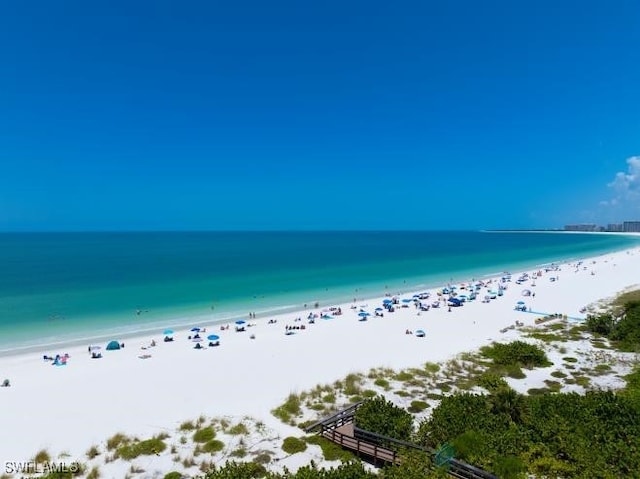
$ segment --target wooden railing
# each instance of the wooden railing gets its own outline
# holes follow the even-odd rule
[[[356,411],[364,401],[360,401],[340,411],[309,426],[304,431],[308,433],[319,430],[322,436],[331,441],[362,456],[367,456],[375,461],[375,463],[397,464],[403,459],[398,450],[403,448],[423,451],[433,458],[437,452],[433,449],[361,429],[353,425],[349,427],[354,421]],[[499,479],[495,475],[457,459],[451,458],[447,460],[448,474],[459,479]],[[345,432],[348,428],[349,435]]]
[[[352,422],[355,415],[356,410],[362,405],[363,401],[359,401],[337,412],[332,415],[318,421],[305,428],[305,432],[309,433],[314,431],[321,427],[339,427],[345,424]]]

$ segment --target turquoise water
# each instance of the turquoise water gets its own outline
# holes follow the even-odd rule
[[[0,351],[67,340],[126,335],[137,332],[245,317],[250,312],[264,313],[297,309],[317,301],[322,304],[381,295],[388,291],[409,290],[508,271],[514,271],[550,262],[583,257],[636,246],[640,242],[635,238],[611,235],[528,233],[439,232],[227,232],[163,233],[66,233],[0,234]]]

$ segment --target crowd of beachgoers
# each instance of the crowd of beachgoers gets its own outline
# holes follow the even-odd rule
[[[429,362],[441,362],[515,333],[514,328],[534,326],[539,317],[552,315],[576,322],[583,320],[595,303],[639,282],[640,252],[637,248],[567,263],[550,265],[521,272],[504,273],[492,278],[470,279],[423,291],[384,293],[379,297],[342,304],[309,306],[297,312],[275,316],[251,312],[247,318],[222,324],[196,324],[185,330],[164,329],[153,335],[123,340],[116,338],[106,344],[93,344],[0,358],[0,379],[7,378],[10,386],[0,393],[3,435],[11,440],[3,444],[1,460],[27,460],[41,448],[60,454],[84,455],[87,449],[119,431],[142,437],[175,430],[177,424],[195,416],[243,418],[250,415],[282,437],[296,430],[274,418],[271,412],[289,393],[309,389],[320,383],[330,383],[350,373],[366,371],[375,367],[404,368]],[[41,400],[53,391],[60,400],[43,408]],[[25,428],[27,424],[38,424],[38,432]]]

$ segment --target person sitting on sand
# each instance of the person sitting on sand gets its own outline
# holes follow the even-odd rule
[[[5,379],[2,384],[1,387],[10,387],[10,381],[9,379]]]

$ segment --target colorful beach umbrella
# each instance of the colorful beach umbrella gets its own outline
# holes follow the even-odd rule
[[[170,335],[174,334],[174,331],[170,329],[165,329],[167,330],[164,330],[163,334],[166,335]]]
[[[235,324],[240,325],[246,324],[246,321],[242,320],[237,320],[235,323]]]
[[[362,317],[366,317],[370,315],[370,313],[365,312],[362,312],[358,313],[358,316]]]
[[[393,301],[390,299],[385,299],[381,302],[383,302],[383,304],[391,304]]]
[[[220,339],[219,336],[215,335],[210,335],[206,338],[210,341],[216,341]]]

